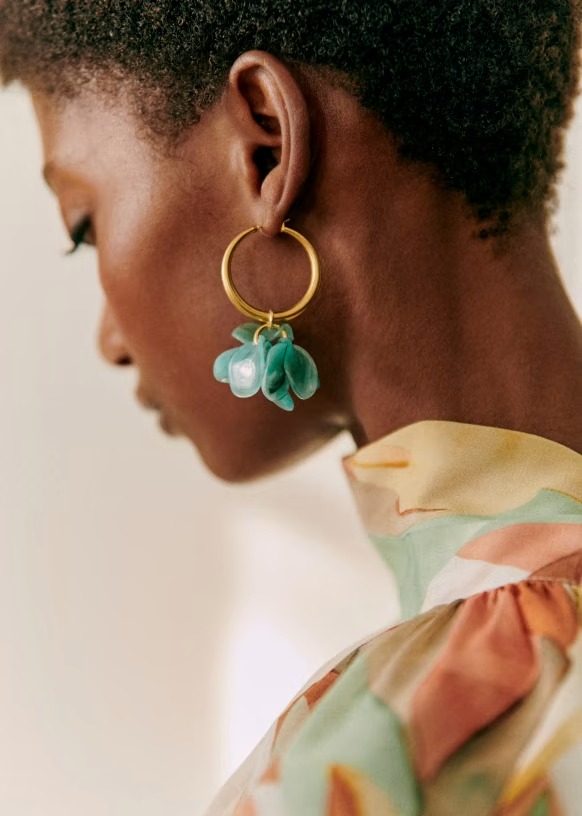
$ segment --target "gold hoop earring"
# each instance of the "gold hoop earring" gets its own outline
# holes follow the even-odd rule
[[[291,321],[303,313],[313,298],[318,288],[320,277],[320,269],[318,256],[312,244],[301,234],[283,224],[280,234],[286,234],[298,241],[305,250],[309,258],[311,271],[311,278],[308,290],[305,294],[294,306],[287,310],[278,312],[266,311],[255,308],[246,302],[238,292],[232,280],[231,267],[231,260],[236,248],[244,239],[260,230],[260,226],[254,226],[237,235],[229,245],[223,257],[221,270],[223,286],[230,301],[243,315],[266,325],[272,325],[273,321],[278,323]]]
[[[255,308],[242,297],[234,285],[231,270],[232,257],[236,248],[248,236],[260,230],[261,226],[254,226],[243,231],[232,240],[224,254],[221,267],[222,282],[227,296],[238,311],[255,322],[241,325],[231,333],[242,345],[219,355],[214,364],[214,375],[217,380],[229,384],[233,395],[243,398],[251,397],[261,389],[265,397],[286,411],[294,410],[294,402],[290,392],[294,392],[300,399],[308,399],[314,394],[320,384],[317,368],[311,356],[301,347],[294,345],[294,335],[289,322],[303,313],[311,302],[317,291],[320,281],[320,268],[318,256],[313,246],[301,233],[288,227],[283,223],[280,234],[286,234],[298,241],[305,250],[309,258],[311,274],[309,286],[303,297],[289,309],[277,312]]]

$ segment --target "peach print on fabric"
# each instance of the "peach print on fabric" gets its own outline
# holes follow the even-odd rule
[[[581,816],[582,692],[582,455],[551,440],[507,429],[429,420],[411,424],[358,451],[343,462],[372,544],[394,572],[404,609],[424,611],[361,642],[320,672],[311,685],[296,697],[206,816]]]
[[[535,571],[531,577],[537,579],[562,581],[573,585],[582,586],[582,552],[578,552],[560,559],[544,566]]]
[[[383,816],[400,816],[388,800],[385,794],[381,791],[362,773],[352,768],[344,766],[332,766],[329,771],[329,792],[325,816],[369,816],[369,814],[377,814]]]
[[[488,725],[531,691],[539,675],[539,654],[536,640],[541,636],[552,637],[564,649],[577,635],[577,617],[573,603],[562,587],[523,582],[474,596],[462,603],[453,622],[446,644],[438,660],[417,690],[412,701],[411,727],[415,749],[415,763],[419,778],[425,780],[434,776],[445,761],[476,732]]]
[[[535,816],[536,812],[535,807],[539,806],[539,813],[543,816],[566,816],[564,813],[557,800],[549,779],[545,775],[538,779],[517,799],[509,805],[503,806],[496,810],[495,816],[529,816]]]
[[[482,560],[523,569],[532,573],[541,567],[564,557],[578,553],[582,547],[582,530],[578,524],[568,523],[541,523],[515,524],[490,532],[471,541],[460,550],[458,555],[466,559]]]

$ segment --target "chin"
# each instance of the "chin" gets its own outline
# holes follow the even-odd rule
[[[291,433],[279,435],[276,439],[266,440],[261,434],[250,444],[241,443],[240,438],[230,439],[223,437],[212,445],[207,436],[202,444],[191,436],[189,438],[207,469],[221,481],[231,484],[242,484],[272,476],[302,462],[336,436],[340,429],[336,428],[320,435],[298,438]]]
[[[206,447],[202,448],[192,442],[197,453],[208,470],[218,479],[229,484],[244,484],[276,474],[292,464],[296,459],[291,458],[274,460],[268,454],[261,458],[254,455],[237,455],[233,452],[229,452],[224,446],[220,451],[209,451]]]

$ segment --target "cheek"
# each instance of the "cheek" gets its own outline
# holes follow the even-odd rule
[[[221,226],[208,216],[192,217],[192,211],[207,212],[220,211],[208,197],[193,204],[191,196],[178,196],[165,189],[125,203],[122,198],[107,210],[109,221],[98,226],[100,278],[107,300],[124,336],[132,357],[161,400],[169,401],[182,413],[188,410],[193,392],[215,388],[212,372],[213,359],[229,344],[229,335],[236,322],[236,317],[226,300],[220,277],[220,264],[223,252],[233,229],[229,223]]]
[[[259,395],[247,400],[234,398],[227,385],[214,381],[213,362],[220,352],[237,345],[230,335],[235,326],[247,320],[230,305],[221,283],[220,267],[224,249],[246,221],[239,213],[228,219],[229,203],[215,198],[179,194],[165,187],[128,199],[120,195],[112,196],[97,227],[100,277],[107,301],[127,344],[127,348],[138,368],[145,391],[162,405],[171,424],[192,440],[211,470],[223,478],[235,481],[264,473],[285,463],[294,452],[310,449],[316,442],[313,431],[318,428],[319,399],[297,405],[294,414],[285,413]],[[252,289],[250,295],[258,304],[270,302],[271,294]],[[269,268],[269,258],[265,256],[267,244],[261,244],[254,260]],[[221,212],[227,214],[220,223],[215,214]],[[258,267],[254,261],[248,269]]]

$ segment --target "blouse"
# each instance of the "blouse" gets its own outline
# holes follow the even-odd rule
[[[296,697],[210,807],[209,816],[582,816],[582,653],[582,455],[551,440],[522,432],[432,419],[409,425],[363,448],[343,462],[368,535],[397,579],[403,622],[352,647],[319,672]]]

